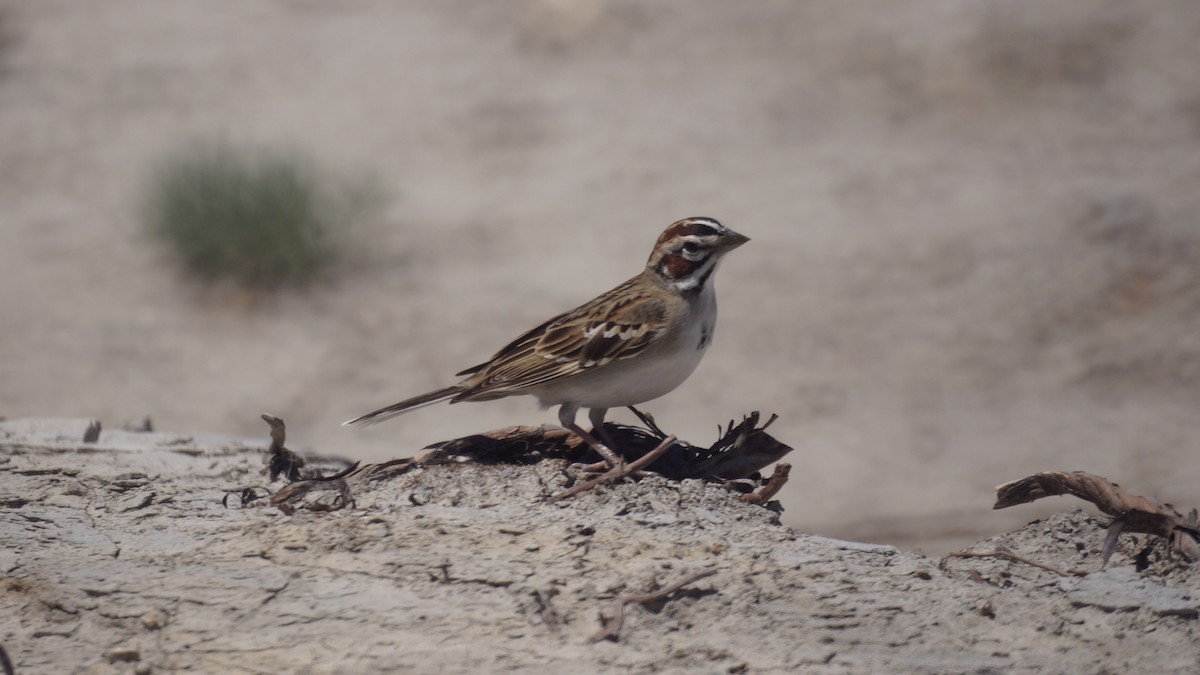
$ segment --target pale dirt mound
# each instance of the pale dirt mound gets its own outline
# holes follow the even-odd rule
[[[752,238],[718,274],[721,315],[713,348],[688,383],[647,407],[666,431],[710,443],[715,423],[754,409],[781,415],[772,432],[794,446],[797,472],[783,494],[786,524],[848,537],[944,551],[1020,524],[1043,507],[993,513],[983,494],[995,484],[1045,469],[1086,469],[1180,504],[1200,504],[1200,339],[1200,2],[1071,0],[820,2],[519,0],[515,2],[0,0],[0,318],[0,416],[55,415],[120,420],[150,416],[165,429],[219,429],[257,437],[262,407],[287,418],[297,439],[357,460],[381,461],[468,431],[553,421],[529,397],[428,409],[382,428],[344,430],[342,420],[446,384],[523,331],[637,274],[661,229],[680,216],[710,215]],[[302,294],[260,298],[192,285],[144,232],[146,188],[163,158],[196,141],[215,140],[309,156],[335,183],[367,175],[383,194],[378,221],[347,225],[361,248],[340,278]]]
[[[161,433],[103,432],[96,444],[80,443],[85,422],[0,423],[0,569],[5,575],[0,635],[19,675],[54,672],[489,672],[504,670],[631,672],[1188,672],[1200,661],[1200,572],[1157,558],[1146,573],[1134,573],[1131,555],[1141,547],[1127,537],[1106,572],[1097,573],[1102,521],[1075,510],[978,544],[978,551],[1002,546],[1053,568],[1091,570],[1080,578],[994,558],[935,560],[885,547],[810,536],[780,525],[775,511],[740,502],[726,489],[698,481],[673,482],[651,478],[548,505],[543,499],[568,483],[562,461],[525,466],[459,464],[428,467],[356,489],[353,509],[285,515],[261,498],[241,508],[237,490],[266,484],[262,445]],[[716,572],[657,603],[628,605],[619,642],[588,642],[618,595],[651,591],[710,568]],[[790,515],[803,522],[803,500],[788,500]]]

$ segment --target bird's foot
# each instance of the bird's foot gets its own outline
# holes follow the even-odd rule
[[[547,502],[555,502],[595,488],[600,485],[623,479],[629,476],[637,476],[642,474],[642,470],[662,456],[677,439],[673,436],[667,436],[655,449],[627,465],[620,459],[615,467],[592,479],[577,483],[572,487],[547,498]]]
[[[592,434],[573,424],[564,428],[578,437],[603,458],[604,462],[584,465],[572,465],[572,468],[577,468],[589,472],[601,472],[608,470],[618,475],[624,472],[625,462],[623,457],[611,449],[609,445],[602,441]],[[599,428],[599,433],[607,435],[603,428]]]
[[[576,463],[571,465],[570,469],[587,474],[599,474],[608,473],[614,476],[621,476],[625,474],[626,463],[623,457],[613,451],[603,444],[597,444],[590,447],[602,457],[602,461],[590,463]]]
[[[568,467],[572,472],[587,473],[591,474],[607,472],[611,467],[606,461],[590,463],[573,463]]]

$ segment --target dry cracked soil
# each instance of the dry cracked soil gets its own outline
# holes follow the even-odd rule
[[[569,482],[565,462],[547,461],[528,466],[460,464],[428,466],[356,489],[351,508],[284,514],[263,498],[243,500],[242,488],[279,489],[264,472],[264,443],[166,433],[103,431],[95,443],[81,442],[86,420],[18,420],[0,423],[0,571],[4,576],[0,637],[17,673],[515,672],[909,672],[1004,673],[1195,672],[1200,659],[1200,572],[1156,553],[1148,570],[1135,572],[1132,557],[1143,544],[1126,535],[1106,571],[1098,562],[1105,522],[1077,509],[975,544],[976,553],[1005,549],[1058,571],[998,558],[933,559],[887,546],[815,536],[781,525],[778,502],[767,508],[743,503],[718,484],[647,477],[548,505],[544,498]],[[627,604],[618,640],[591,641],[622,595],[649,593],[706,570],[712,574],[654,602]],[[316,459],[314,465],[337,469],[338,461]],[[803,520],[803,502],[786,503]]]

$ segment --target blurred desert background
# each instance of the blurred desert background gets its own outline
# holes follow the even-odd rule
[[[149,415],[157,429],[266,437],[260,411],[285,418],[291,447],[370,461],[410,455],[430,443],[497,427],[555,421],[529,398],[429,408],[374,428],[342,429],[342,420],[447,383],[524,330],[638,273],[660,229],[681,216],[710,215],[754,239],[726,260],[718,277],[721,317],[714,346],[695,375],[678,391],[645,406],[665,429],[698,444],[715,440],[717,425],[755,409],[780,415],[771,432],[794,447],[783,521],[804,531],[940,551],[956,542],[1009,529],[1040,514],[1034,507],[992,512],[992,486],[1039,471],[1084,469],[1185,507],[1200,505],[1200,5],[1191,0],[797,1],[788,2],[524,0],[510,2],[13,0],[0,3],[0,411],[5,417],[96,417],[110,429]],[[305,289],[263,293],[198,282],[145,230],[145,194],[164,158],[204,139],[295,152],[335,180],[372,185],[374,209],[346,227],[350,250],[342,265]]]

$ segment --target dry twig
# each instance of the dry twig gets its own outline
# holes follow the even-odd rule
[[[611,616],[607,618],[601,616],[601,629],[589,639],[590,643],[606,640],[618,641],[624,618],[624,606],[632,602],[643,604],[666,599],[674,593],[699,580],[716,574],[717,569],[710,569],[696,573],[657,591],[640,594],[628,594],[620,596],[614,600]]]
[[[243,508],[254,501],[261,498],[257,493],[257,490],[262,490],[268,494],[263,496],[269,496],[270,492],[266,488],[256,487],[246,487],[239,491],[236,490],[226,493],[222,500],[222,506],[228,509],[228,503],[229,497],[236,494],[239,498],[239,505]]]
[[[306,464],[304,459],[284,446],[286,431],[284,421],[280,418],[263,412],[260,417],[270,425],[271,442],[267,459],[270,481],[274,481],[279,475],[284,475],[289,482],[294,482],[302,479],[301,469]]]
[[[707,449],[677,440],[645,469],[675,480],[694,478],[725,481],[757,477],[758,472],[791,452],[792,448],[773,438],[764,431],[777,417],[773,415],[762,427],[758,427],[759,412],[752,412],[736,425],[732,421],[719,440]],[[469,461],[531,463],[551,458],[580,462],[593,457],[591,449],[579,438],[562,428],[549,426],[533,427],[517,426],[455,439],[430,446],[417,455],[417,461],[423,464]],[[651,417],[633,407],[633,411],[647,428],[610,423],[604,427],[627,460],[634,461],[660,446],[666,436]]]
[[[271,497],[271,504],[289,513],[308,493],[319,490],[336,490],[339,494],[331,504],[318,502],[307,507],[313,510],[333,510],[353,505],[353,487],[359,482],[385,479],[405,472],[416,466],[456,462],[505,463],[532,463],[551,458],[581,461],[591,457],[592,449],[579,438],[562,427],[544,426],[537,427],[515,426],[438,443],[424,449],[414,457],[360,467],[356,465],[330,477],[311,476],[300,457],[284,447],[285,429],[282,419],[265,414],[261,417],[271,425],[271,445],[268,459],[272,479],[281,474],[293,482]],[[763,431],[777,418],[773,415],[762,427],[758,427],[759,413],[753,412],[736,425],[732,421],[722,436],[711,448],[698,448],[663,433],[650,416],[632,409],[647,428],[608,423],[605,427],[630,462],[549,497],[548,501],[558,501],[645,470],[676,480],[698,478],[731,484],[735,480],[750,482],[751,488],[760,487],[759,493],[743,495],[742,499],[757,504],[766,504],[787,480],[789,465],[781,465],[764,485],[758,472],[792,450]]]
[[[297,501],[310,492],[322,490],[334,490],[339,493],[331,504],[317,502],[309,506],[310,510],[318,511],[323,510],[337,510],[348,506],[352,507],[355,503],[346,477],[358,469],[359,463],[355,462],[349,468],[330,476],[293,482],[275,493],[271,498],[271,504],[290,514],[296,507],[291,503]]]
[[[791,470],[791,465],[787,463],[780,463],[776,467],[772,475],[762,487],[755,491],[747,494],[741,495],[740,499],[747,502],[757,505],[763,505],[768,503],[779,491],[787,481]]]
[[[633,406],[628,406],[628,408],[649,430],[660,438],[664,438],[668,435],[662,429],[658,427],[652,415],[643,412]]]
[[[1063,576],[1084,576],[1088,572],[1080,570],[1074,570],[1064,571],[1020,556],[1002,548],[991,551],[978,552],[972,551],[958,551],[949,553],[943,557],[938,566],[944,571],[946,567],[946,563],[949,558],[979,558],[992,557],[1005,559],[1014,562],[1022,563]]]
[[[996,487],[997,497],[993,509],[999,509],[1034,501],[1043,497],[1070,494],[1090,502],[1104,513],[1114,517],[1108,531],[1102,552],[1103,566],[1107,564],[1116,547],[1117,539],[1122,532],[1144,533],[1164,538],[1169,552],[1179,553],[1185,560],[1192,562],[1200,560],[1200,517],[1194,508],[1186,517],[1177,512],[1171,504],[1160,504],[1151,499],[1126,492],[1115,483],[1103,477],[1081,471],[1040,473]]]
[[[307,508],[314,511],[329,511],[354,506],[353,488],[360,483],[387,479],[405,473],[415,466],[416,462],[409,457],[386,462],[361,466],[356,462],[342,471],[330,476],[298,480],[284,487],[271,497],[271,504],[278,507],[287,514],[293,512],[299,502],[311,492],[331,490],[337,491],[337,495],[332,503],[316,502],[309,504]]]
[[[701,476],[729,480],[749,477],[789,453],[793,449],[776,440],[764,431],[779,417],[773,414],[762,426],[758,427],[759,413],[755,410],[735,426],[732,420],[718,441],[696,459],[695,473]]]

